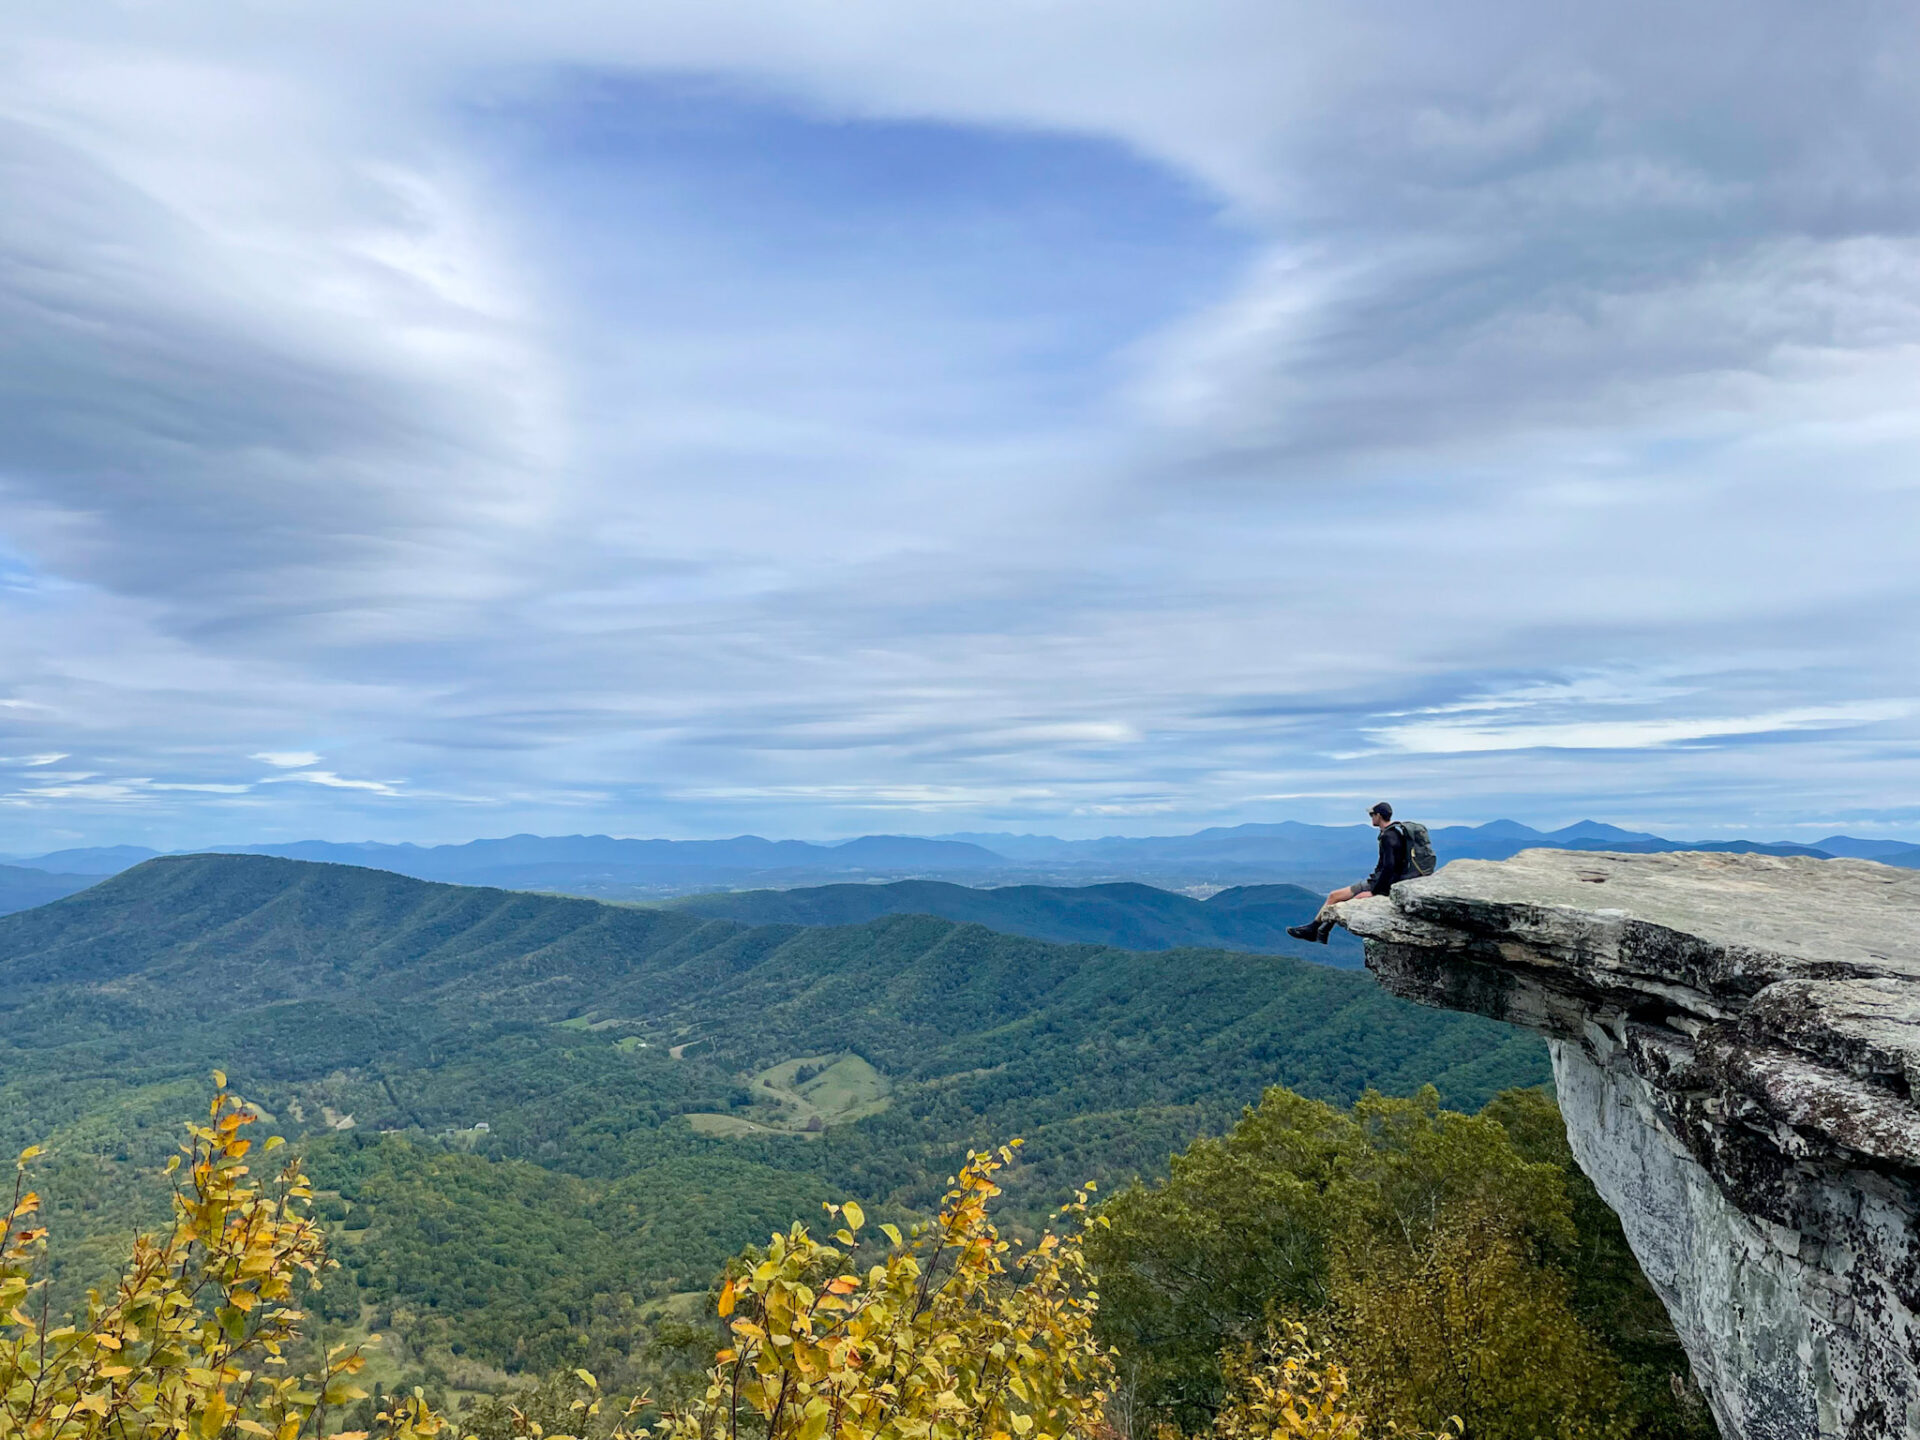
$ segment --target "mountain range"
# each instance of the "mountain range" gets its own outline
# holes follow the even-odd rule
[[[1235,949],[1142,950],[1047,942],[917,913],[850,925],[752,924],[693,912],[421,881],[381,870],[247,855],[154,858],[69,897],[0,919],[0,1146],[48,1145],[41,1182],[54,1232],[79,1258],[61,1274],[69,1298],[110,1238],[167,1213],[159,1169],[217,1066],[286,1136],[301,1142],[344,1265],[320,1304],[340,1324],[370,1323],[465,1386],[628,1352],[637,1326],[677,1296],[699,1295],[726,1256],[849,1192],[900,1218],[926,1210],[966,1148],[1019,1136],[1027,1142],[1004,1203],[1022,1224],[1039,1221],[1081,1180],[1165,1174],[1168,1154],[1230,1123],[1273,1082],[1333,1100],[1435,1084],[1449,1103],[1474,1108],[1502,1088],[1548,1080],[1539,1040],[1478,1017],[1422,1009],[1390,997],[1365,974]]]
[[[1011,886],[979,888],[938,881],[899,881],[886,883],[708,893],[668,902],[673,909],[756,924],[781,923],[814,926],[861,924],[889,915],[924,914],[983,926],[994,931],[1063,943],[1095,943],[1133,950],[1156,951],[1187,947],[1294,955],[1347,968],[1361,967],[1361,946],[1342,929],[1325,947],[1291,938],[1285,930],[1314,916],[1323,901],[1320,893],[1289,885],[1242,886],[1220,891],[1203,900],[1131,882],[1079,886]]]
[[[750,836],[696,841],[519,835],[443,846],[309,841],[210,848],[211,852],[255,854],[383,869],[421,879],[627,900],[650,900],[713,891],[942,879],[976,887],[1137,882],[1168,890],[1206,890],[1261,884],[1296,884],[1323,891],[1367,873],[1375,853],[1374,833],[1369,826],[1321,826],[1291,821],[1208,829],[1190,835],[1064,840],[1049,836],[991,833],[923,837],[874,835],[831,845]],[[1587,820],[1552,832],[1501,819],[1484,825],[1436,827],[1431,835],[1441,858],[1503,859],[1531,846],[1640,852],[1697,849],[1861,858],[1920,868],[1920,844],[1832,835],[1817,842],[1679,841]],[[114,845],[12,859],[10,867],[58,874],[68,893],[90,883],[83,877],[115,874],[159,853],[142,847]],[[17,908],[8,897],[21,887],[0,873],[0,909]]]
[[[100,874],[72,874],[24,866],[0,864],[0,916],[45,904],[98,883],[101,878]]]

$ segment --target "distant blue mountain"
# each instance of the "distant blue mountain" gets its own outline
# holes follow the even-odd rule
[[[896,868],[904,866],[950,869],[1004,868],[1007,857],[980,846],[962,841],[901,836],[866,836],[827,849],[829,863]]]
[[[120,846],[67,849],[33,857],[0,857],[13,866],[71,875],[89,875],[102,877],[118,873],[162,853],[146,847],[120,845]]]
[[[1282,822],[1207,829],[1188,836],[1104,838],[1084,841],[1066,841],[1044,836],[975,833],[945,837],[969,842],[1033,866],[1100,871],[1121,868],[1143,873],[1206,872],[1221,883],[1297,878],[1305,874],[1356,878],[1372,866],[1378,842],[1369,825],[1327,826]],[[1546,833],[1510,819],[1475,826],[1438,827],[1431,834],[1442,861],[1452,858],[1504,859],[1529,847],[1624,850],[1638,852],[1708,849],[1815,855],[1834,853],[1803,845],[1747,841],[1684,843],[1587,819]]]
[[[1870,860],[1908,868],[1920,868],[1920,845],[1888,840],[1863,840],[1835,834],[1813,843],[1816,848],[1831,855]]]
[[[76,874],[51,872],[34,867],[0,865],[0,916],[37,907],[89,887],[104,878],[95,874]]]
[[[341,863],[388,870],[426,880],[585,894],[603,898],[643,898],[654,894],[730,888],[744,884],[790,884],[823,878],[892,879],[933,874],[959,874],[1005,867],[1005,858],[965,842],[898,836],[868,836],[835,845],[744,836],[706,842],[584,836],[546,837],[520,835],[435,847],[317,842],[237,847],[232,852]]]
[[[1652,841],[1660,838],[1645,832],[1634,832],[1601,822],[1583,820],[1556,831],[1544,832],[1544,837],[1563,844],[1574,841]],[[1528,828],[1515,823],[1515,831],[1523,831]],[[1486,827],[1474,827],[1483,833]],[[1535,832],[1536,837],[1541,837],[1542,832]]]
[[[1555,831],[1541,832],[1516,822],[1500,821],[1477,827],[1441,827],[1432,832],[1433,842],[1442,859],[1462,858],[1503,859],[1528,848],[1555,848],[1623,853],[1651,853],[1701,850],[1734,853],[1758,853],[1832,858],[1834,852],[1793,842],[1721,841],[1676,841],[1643,832],[1635,832],[1599,822],[1582,821]],[[1920,846],[1910,847],[1920,854]]]
[[[1277,883],[1303,885],[1323,891],[1365,875],[1376,854],[1376,835],[1369,825],[1325,826],[1286,821],[1211,828],[1187,835],[1069,840],[1037,835],[968,833],[931,838],[876,834],[834,845],[746,836],[700,841],[521,835],[440,846],[312,841],[210,848],[388,870],[421,879],[576,894],[605,899],[656,899],[701,892],[941,879],[977,886],[1024,884],[1064,886],[1133,882],[1200,894],[1219,888]],[[1437,827],[1431,834],[1440,859],[1501,859],[1535,846],[1645,853],[1693,849],[1830,857],[1841,855],[1920,869],[1920,844],[1835,835],[1813,845],[1745,840],[1682,842],[1589,820],[1547,832],[1507,819],[1481,825]],[[141,846],[66,850],[11,863],[32,870],[95,877],[118,872],[157,853]]]
[[[1006,857],[1032,864],[1055,865],[1148,867],[1174,865],[1254,863],[1346,867],[1359,860],[1370,864],[1377,843],[1370,825],[1321,826],[1289,821],[1210,828],[1185,836],[1113,837],[1070,842],[1046,836],[977,834],[940,837],[976,844]]]

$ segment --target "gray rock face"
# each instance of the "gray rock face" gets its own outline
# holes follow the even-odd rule
[[[1856,861],[1697,853],[1647,855],[1530,851],[1505,862],[1464,861],[1340,909],[1341,922],[1366,941],[1367,962],[1390,991],[1426,1004],[1487,1014],[1546,1034],[1571,1142],[1579,1161],[1617,1213],[1643,1268],[1665,1302],[1725,1435],[1757,1439],[1920,1437],[1920,1050],[1920,873]]]

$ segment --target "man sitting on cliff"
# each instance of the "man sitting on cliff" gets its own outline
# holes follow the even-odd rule
[[[1305,925],[1287,927],[1287,933],[1299,939],[1327,944],[1335,923],[1331,908],[1344,901],[1389,893],[1394,883],[1432,871],[1432,858],[1424,827],[1393,823],[1391,805],[1383,800],[1369,808],[1369,819],[1378,831],[1378,860],[1373,871],[1367,878],[1332,892],[1317,915]],[[1424,870],[1415,864],[1413,831],[1418,830],[1419,847],[1424,853],[1426,864]]]

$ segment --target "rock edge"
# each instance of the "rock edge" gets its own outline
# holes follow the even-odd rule
[[[1504,862],[1460,861],[1379,897],[1340,906],[1339,920],[1366,942],[1367,964],[1391,992],[1425,1004],[1487,1015],[1545,1034],[1575,1155],[1620,1219],[1643,1268],[1666,1304],[1724,1435],[1750,1440],[1827,1436],[1920,1438],[1920,1109],[1920,873],[1859,861],[1726,854],[1529,851]]]

